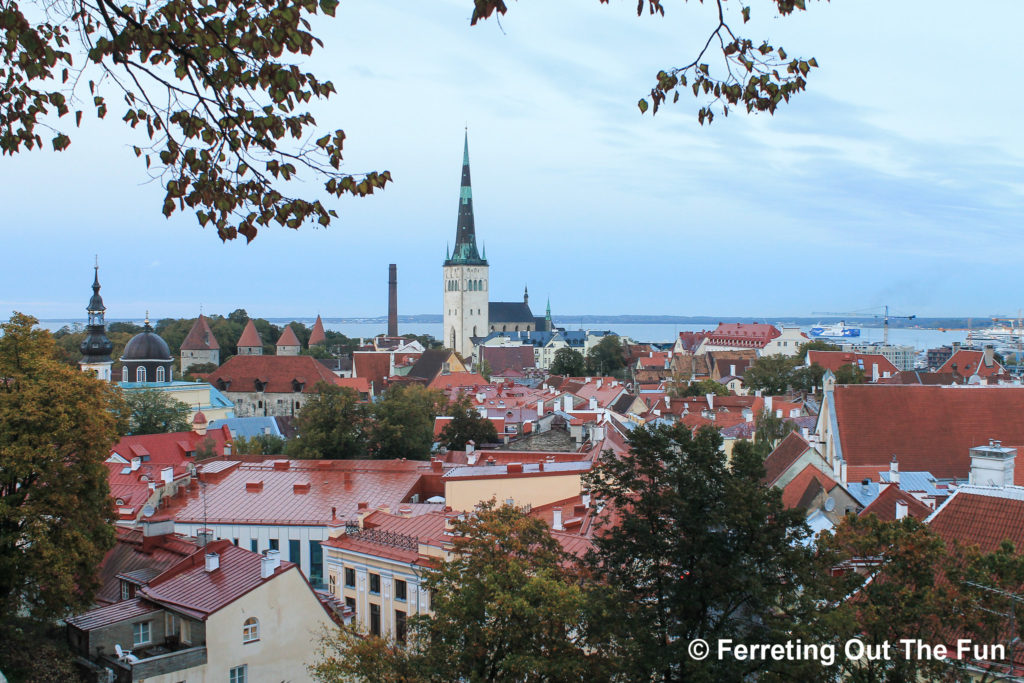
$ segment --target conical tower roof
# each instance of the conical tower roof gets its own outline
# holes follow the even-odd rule
[[[262,347],[262,340],[255,326],[254,322],[249,319],[237,344],[238,347]]]
[[[180,346],[180,350],[219,350],[219,344],[210,327],[207,319],[201,314]]]
[[[309,346],[312,346],[326,343],[326,337],[324,328],[320,314],[318,315],[311,332],[309,340]]]
[[[468,149],[468,131],[464,143],[464,152],[455,248],[452,252],[450,258],[445,261],[446,265],[486,265],[486,258],[481,258],[476,242]]]
[[[286,346],[301,346],[300,342],[290,325],[286,325],[281,335],[276,344],[277,347]]]

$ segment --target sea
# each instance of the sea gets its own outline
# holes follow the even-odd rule
[[[682,331],[698,331],[714,329],[714,325],[645,323],[597,324],[582,326],[555,317],[554,325],[570,330],[610,331],[638,342],[673,342]],[[919,351],[966,340],[967,330],[942,330],[926,328],[889,328],[889,344],[914,346]],[[324,321],[325,328],[356,339],[368,339],[386,332],[387,328],[386,322],[338,322]],[[442,323],[399,322],[399,334],[430,335],[438,339],[442,338]],[[862,327],[860,337],[845,340],[854,343],[883,342],[883,329],[879,327]],[[42,320],[39,325],[51,331],[58,331],[62,326],[85,325],[85,319]],[[293,318],[297,321],[311,327],[315,318]],[[282,324],[290,319],[272,319],[275,324]],[[811,325],[801,327],[807,333]]]

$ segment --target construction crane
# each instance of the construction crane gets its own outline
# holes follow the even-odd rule
[[[883,332],[883,344],[888,346],[889,318],[912,320],[916,318],[916,315],[898,316],[889,314],[889,306],[885,304],[883,313],[877,313],[877,308],[863,309],[859,311],[839,312],[812,312],[812,315],[858,316],[870,315],[871,317],[884,319]]]

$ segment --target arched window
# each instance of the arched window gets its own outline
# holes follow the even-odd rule
[[[259,622],[255,617],[251,617],[246,619],[243,626],[243,643],[253,642],[259,640]]]
[[[122,366],[121,380],[125,382],[130,381],[129,372],[127,366]]]
[[[156,377],[156,382],[165,382],[165,368],[161,366],[157,368]]]
[[[136,369],[136,382],[146,382],[146,371],[145,367],[141,366]]]

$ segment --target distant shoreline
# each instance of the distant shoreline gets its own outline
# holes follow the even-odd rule
[[[794,324],[802,327],[836,322],[843,320],[854,326],[868,328],[880,328],[884,325],[880,318],[870,317],[840,317],[834,316],[814,317],[758,316],[680,316],[658,315],[607,315],[581,314],[583,315],[553,315],[554,324],[560,327],[649,324],[668,325],[707,325],[711,330],[720,323],[747,323]],[[984,316],[973,318],[917,318],[910,320],[890,318],[890,328],[966,330],[971,320],[975,329],[991,327],[991,318]],[[369,317],[323,317],[324,324],[382,324],[387,322],[387,316]],[[398,322],[408,324],[438,324],[443,322],[443,316],[436,314],[399,315]],[[306,316],[292,317],[266,317],[267,322],[278,323],[313,321],[316,317]],[[85,323],[85,318],[51,318],[39,320],[45,323]],[[106,322],[138,322],[134,319],[110,318]]]

